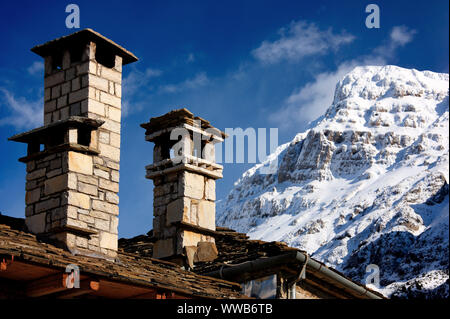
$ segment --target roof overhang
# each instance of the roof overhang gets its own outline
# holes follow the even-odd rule
[[[52,40],[40,45],[34,47],[30,50],[44,58],[57,52],[61,52],[66,49],[73,46],[86,44],[90,41],[96,42],[97,46],[101,46],[105,49],[117,55],[122,57],[122,66],[139,60],[134,54],[97,32],[89,28],[87,28],[80,31]]]

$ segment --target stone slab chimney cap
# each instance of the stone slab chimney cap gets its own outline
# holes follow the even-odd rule
[[[115,54],[122,57],[122,64],[125,65],[139,60],[135,55],[116,43],[97,32],[91,29],[87,28],[69,35],[58,38],[32,48],[31,51],[43,57],[49,56],[56,51],[65,49],[70,46],[72,46],[76,43],[86,43],[89,41],[93,41],[99,46],[104,46],[107,50],[111,50]]]
[[[7,139],[10,141],[12,141],[24,143],[28,143],[34,141],[39,141],[44,142],[46,137],[50,135],[55,133],[53,132],[61,128],[68,127],[75,127],[73,128],[84,127],[93,128],[95,129],[101,126],[106,121],[77,116],[72,116],[67,119],[58,121],[45,126],[40,127],[23,133],[17,134]]]
[[[149,135],[153,133],[167,128],[174,127],[178,126],[184,123],[190,125],[194,125],[194,121],[200,121],[202,129],[206,129],[211,128],[215,129],[210,123],[210,122],[200,117],[196,116],[186,108],[179,109],[173,110],[161,116],[157,117],[152,117],[149,122],[139,125],[146,130],[146,135]],[[217,129],[219,135],[223,138],[229,137],[228,135],[221,131]]]

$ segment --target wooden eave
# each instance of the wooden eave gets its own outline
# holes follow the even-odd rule
[[[39,242],[34,235],[10,228],[4,225],[0,225],[0,282],[13,282],[22,287],[21,291],[25,297],[40,297],[45,296],[63,298],[77,297],[81,294],[92,297],[111,298],[193,298],[234,299],[243,297],[240,293],[241,288],[239,284],[227,281],[199,275],[183,270],[176,265],[171,263],[128,253],[119,252],[115,262],[93,257],[81,256],[75,256],[64,250],[43,242]],[[70,263],[79,266],[84,291],[69,290],[62,284],[66,268]]]

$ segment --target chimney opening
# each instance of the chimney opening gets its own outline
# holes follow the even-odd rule
[[[70,58],[71,64],[77,63],[81,62],[83,54],[83,52],[84,48],[82,47],[73,47],[75,48],[71,48],[69,52],[70,52]]]
[[[46,138],[43,150],[41,147],[40,151],[47,150],[53,147],[60,145],[64,143],[64,136],[60,134],[62,133],[56,133],[58,134],[53,134],[53,135]]]
[[[63,56],[60,52],[52,56],[52,72],[58,71],[62,70],[62,64]]]
[[[161,144],[161,158],[164,159],[168,159],[172,158],[174,153],[173,149],[172,149],[166,144]]]
[[[91,130],[81,129],[79,129],[78,134],[78,144],[85,146],[90,146],[91,138]]]
[[[95,56],[96,61],[102,65],[108,68],[113,68],[115,65],[115,54],[110,51],[106,50],[105,47],[101,46],[97,46]]]

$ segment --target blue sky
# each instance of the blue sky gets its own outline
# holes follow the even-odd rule
[[[152,144],[144,141],[144,130],[138,125],[175,108],[185,107],[220,128],[279,128],[279,144],[287,142],[325,111],[332,101],[334,87],[339,78],[355,66],[367,64],[393,64],[408,68],[449,73],[449,9],[447,0],[411,1],[189,1],[111,1],[75,1],[81,12],[81,28],[92,28],[133,52],[141,61],[124,67],[119,235],[127,237],[147,232],[152,226],[152,182],[144,178],[144,166],[152,162]],[[29,50],[33,46],[75,31],[67,29],[65,7],[72,2],[54,1],[18,1],[1,1],[0,20],[0,34],[2,42],[0,55],[0,210],[3,214],[24,217],[25,165],[16,160],[27,152],[25,145],[6,141],[9,136],[43,125],[43,60]],[[217,198],[225,198],[233,184],[251,164],[225,164],[224,179],[217,182]],[[365,6],[374,2],[380,7],[380,29],[368,29],[365,25]]]

